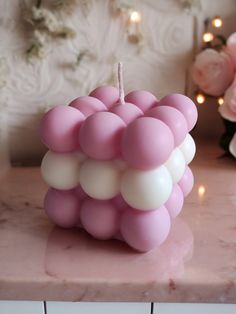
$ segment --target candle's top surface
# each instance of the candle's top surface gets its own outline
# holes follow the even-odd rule
[[[236,287],[235,260],[236,233],[235,212],[236,201],[235,188],[236,184],[235,163],[228,159],[217,158],[221,153],[220,149],[207,145],[199,145],[197,157],[192,166],[195,178],[195,186],[191,194],[186,200],[183,211],[173,224],[171,234],[165,243],[158,249],[145,254],[140,254],[132,250],[124,242],[114,241],[96,241],[80,230],[64,230],[53,226],[48,220],[42,208],[43,199],[47,188],[43,182],[38,168],[14,168],[5,177],[1,178],[0,193],[0,226],[0,280],[1,284],[0,299],[65,300],[86,300],[93,301],[97,300],[114,301],[118,300],[200,302],[224,302],[235,303]]]

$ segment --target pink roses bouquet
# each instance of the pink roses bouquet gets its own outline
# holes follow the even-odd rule
[[[219,108],[219,112],[223,119],[226,128],[226,132],[221,136],[220,146],[236,158],[236,33],[233,33],[228,39],[225,45],[221,51],[210,48],[205,49],[198,54],[192,68],[192,76],[193,80],[203,92],[211,96],[220,96],[224,94],[224,103]]]

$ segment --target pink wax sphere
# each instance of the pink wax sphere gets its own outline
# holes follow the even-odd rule
[[[133,121],[137,118],[143,115],[143,112],[135,105],[131,103],[127,103],[123,104],[118,104],[111,108],[110,112],[111,112],[117,115],[127,124],[131,123]]]
[[[51,150],[57,152],[64,153],[73,151],[79,149],[78,134],[81,125],[85,118],[83,114],[78,110],[72,107],[59,105],[55,107],[47,112],[42,119],[40,126],[40,136],[43,143]]]
[[[169,233],[170,229],[170,217],[166,208],[163,206],[156,210],[140,212],[136,210],[128,210],[123,213],[121,220],[121,233],[127,243],[132,247],[137,250],[142,252],[146,252],[151,250],[157,247],[163,243],[167,237]]]
[[[185,171],[184,174],[181,179],[178,183],[178,184],[182,191],[185,198],[189,193],[190,193],[193,187],[194,183],[194,179],[193,174],[190,168],[187,166]]]
[[[180,111],[184,116],[187,122],[188,127],[188,131],[191,131],[195,125],[196,124],[198,115],[196,107],[194,103],[191,99],[184,95],[178,94],[170,94],[161,99],[159,103],[158,102],[158,106],[168,106],[173,107]]]
[[[172,107],[166,106],[158,106],[149,110],[146,114],[146,116],[156,118],[162,121],[169,127],[172,132],[174,138],[175,146],[177,146],[181,144],[185,138],[187,133],[188,133],[188,128],[186,120],[183,114],[178,110]]]
[[[168,210],[169,214],[172,219],[176,217],[181,211],[183,206],[184,200],[183,192],[182,191],[178,184],[175,184],[173,187],[172,192],[168,200],[165,204],[166,209]]]
[[[79,141],[82,149],[85,154],[92,158],[99,160],[110,160],[116,157],[120,154],[121,141],[121,137],[124,129],[125,128],[125,124],[122,119],[113,113],[107,112],[98,112],[88,117],[81,127],[79,135]]]
[[[110,86],[102,86],[98,87],[91,92],[89,96],[95,97],[96,98],[103,102],[108,109],[109,109],[118,102],[119,98],[119,91],[116,87]]]
[[[150,117],[141,117],[129,124],[124,132],[122,140],[122,153],[124,158],[128,163],[132,167],[144,170],[152,169],[162,164],[167,160],[171,153],[174,147],[174,139],[172,133],[167,125],[161,121],[157,119]]]
[[[98,99],[94,97],[88,96],[83,96],[75,99],[68,105],[79,110],[83,113],[85,117],[87,117],[96,112],[102,111],[106,111],[107,109],[105,105]]]
[[[155,96],[149,92],[144,90],[134,90],[136,91],[132,91],[125,96],[125,101],[128,102],[135,104],[138,107],[144,112],[145,112],[152,107],[156,105],[157,105],[157,100]]]
[[[57,225],[64,228],[69,228],[73,227],[77,225],[79,221],[80,203],[76,195],[72,190],[68,191],[63,191],[50,188],[45,196],[44,205],[45,210],[50,220]]]
[[[81,215],[80,213],[81,222],[86,231],[94,237],[98,239],[106,240],[110,238],[115,235],[118,231],[119,225],[119,220],[120,214],[112,203],[111,201],[102,201],[89,198],[82,203],[81,210]]]

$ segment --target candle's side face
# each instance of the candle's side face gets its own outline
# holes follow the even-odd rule
[[[171,229],[171,222],[181,211],[185,197],[189,194],[193,186],[193,175],[188,165],[193,159],[196,149],[194,141],[189,132],[195,125],[197,118],[196,108],[192,101],[185,96],[177,94],[166,96],[158,102],[154,95],[146,91],[134,91],[125,96],[121,102],[119,98],[119,92],[115,87],[101,86],[92,91],[89,96],[78,97],[67,106],[58,106],[48,112],[43,119],[40,132],[42,140],[50,150],[43,159],[42,166],[42,174],[46,182],[51,186],[45,198],[45,209],[50,219],[56,224],[64,228],[81,227],[94,237],[101,240],[113,238],[121,239],[140,252],[148,251],[160,245],[164,242]]]

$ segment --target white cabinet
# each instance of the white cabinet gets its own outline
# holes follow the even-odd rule
[[[151,303],[140,303],[118,302],[46,302],[46,306],[45,310],[43,302],[29,301],[0,301],[0,314],[236,314],[236,304],[201,304],[179,303],[154,303],[153,312],[151,310]]]
[[[153,314],[235,314],[236,312],[236,304],[200,304],[180,303],[155,303],[154,306],[154,310]]]
[[[0,314],[44,314],[44,311],[43,302],[29,301],[0,301]]]
[[[47,302],[47,314],[151,314],[151,303],[136,303],[114,302],[58,302]]]

